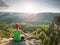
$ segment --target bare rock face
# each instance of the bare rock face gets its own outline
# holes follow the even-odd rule
[[[14,41],[12,38],[6,39],[7,38],[0,39],[0,45],[40,45],[40,44],[35,37],[33,40],[33,37],[19,42]]]

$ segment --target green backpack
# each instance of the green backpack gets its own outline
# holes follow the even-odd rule
[[[21,40],[21,36],[19,31],[15,29],[13,33],[13,37],[15,38],[12,38],[16,41],[20,41]]]

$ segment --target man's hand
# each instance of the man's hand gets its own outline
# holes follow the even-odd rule
[[[28,38],[29,37],[28,34],[25,34],[25,38]]]

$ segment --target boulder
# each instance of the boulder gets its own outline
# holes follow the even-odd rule
[[[5,38],[1,38],[0,41],[1,39],[0,44],[1,45],[40,45],[40,44],[37,40],[37,38],[33,37],[29,37],[31,38],[28,38],[19,42],[14,41],[13,38],[8,38],[10,39]]]

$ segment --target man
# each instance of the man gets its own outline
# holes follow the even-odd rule
[[[12,38],[16,41],[20,41],[24,38],[27,38],[29,36],[21,30],[20,31],[19,26],[20,26],[22,25],[18,23],[16,24],[15,25],[15,30],[13,32],[13,37],[15,38]]]

